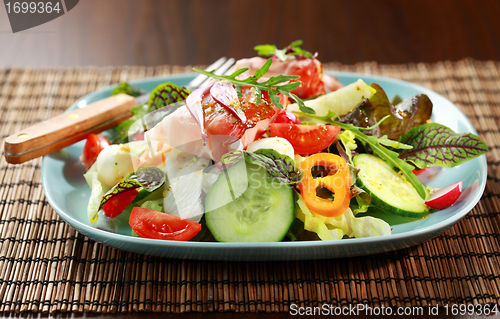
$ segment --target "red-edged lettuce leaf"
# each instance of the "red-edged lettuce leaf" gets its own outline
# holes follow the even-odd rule
[[[378,84],[372,82],[371,86],[376,89],[376,93],[371,97],[362,101],[357,107],[343,118],[342,122],[352,124],[358,127],[367,128],[373,126],[388,115],[390,116],[372,130],[366,132],[366,134],[381,137],[385,135],[392,140],[398,140],[400,136],[404,134],[414,127],[424,124],[430,117],[432,113],[432,103],[428,97],[424,94],[416,95],[403,100],[394,106],[389,100],[386,94]]]
[[[180,87],[172,83],[168,82],[156,87],[151,93],[150,98],[148,104],[148,110],[151,111],[157,110],[174,103],[185,100],[190,93],[190,91],[183,87]]]
[[[147,168],[142,168],[137,171],[130,174],[127,178],[116,185],[102,197],[99,207],[100,211],[108,201],[114,197],[131,190],[137,188],[141,188],[149,192],[153,192],[162,186],[166,181],[166,176],[165,172],[158,168],[154,167],[145,167]]]
[[[261,149],[253,153],[244,151],[234,151],[224,155],[221,160],[222,163],[226,165],[232,165],[244,160],[248,163],[256,164],[266,169],[268,177],[283,184],[289,184],[291,185],[300,183],[303,175],[303,172],[297,169],[293,160],[289,156],[283,155],[271,149]]]
[[[399,158],[412,163],[420,169],[433,166],[453,167],[488,152],[488,147],[479,137],[471,133],[465,134],[458,134],[449,128],[443,125],[435,123],[429,123],[412,129],[407,133],[400,137],[399,141],[414,147],[410,150],[399,150]]]

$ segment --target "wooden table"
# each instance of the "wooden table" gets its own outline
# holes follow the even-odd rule
[[[374,61],[384,64],[419,62],[454,61],[467,57],[482,60],[500,60],[500,2],[493,0],[358,0],[354,1],[336,0],[237,0],[140,0],[82,0],[74,9],[57,19],[45,24],[13,35],[4,10],[0,10],[0,67],[25,66],[143,65],[152,66],[164,64],[187,65],[208,64],[222,56],[240,58],[254,56],[253,45],[268,43],[283,47],[297,39],[302,39],[307,50],[318,53],[321,61],[334,61],[348,64],[367,61]]]

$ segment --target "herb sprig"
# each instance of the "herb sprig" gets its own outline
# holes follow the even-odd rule
[[[290,57],[298,56],[302,56],[306,58],[312,58],[314,55],[307,51],[300,48],[303,42],[302,40],[296,40],[289,45],[284,48],[280,50],[274,45],[267,44],[254,46],[254,50],[256,50],[258,55],[263,56],[275,56],[282,61],[286,61]]]
[[[284,109],[280,101],[279,93],[280,93],[294,100],[298,104],[301,111],[307,114],[315,114],[315,111],[311,108],[306,106],[302,100],[290,91],[300,86],[301,82],[289,82],[291,81],[299,79],[299,76],[283,75],[274,76],[263,82],[258,82],[267,72],[272,63],[272,59],[270,57],[261,68],[256,71],[254,75],[243,80],[237,79],[237,77],[248,70],[248,68],[242,68],[227,76],[214,74],[214,71],[206,71],[195,68],[193,68],[194,71],[200,73],[218,80],[223,80],[231,82],[235,87],[239,95],[241,95],[241,86],[251,86],[255,88],[256,100],[257,105],[261,102],[262,91],[267,91],[273,104],[280,109]]]

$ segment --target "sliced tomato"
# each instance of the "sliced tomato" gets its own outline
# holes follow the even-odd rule
[[[107,201],[103,207],[104,215],[110,218],[113,218],[121,214],[128,205],[130,205],[137,195],[139,190],[133,189],[122,193],[114,197]]]
[[[333,143],[340,131],[340,127],[329,125],[299,125],[288,123],[273,123],[270,127],[270,132],[273,137],[282,137],[289,141],[297,154],[310,154],[317,153],[323,150]]]
[[[132,229],[141,237],[146,238],[182,241],[187,241],[194,237],[201,229],[201,224],[175,216],[149,209],[138,207],[134,207],[129,218],[129,223]]]
[[[300,119],[293,113],[287,110],[281,110],[276,118],[275,123],[290,123],[300,125],[301,123]]]
[[[94,134],[90,134],[87,138],[83,151],[81,159],[84,166],[87,170],[93,165],[97,158],[100,152],[106,147],[110,145],[110,142],[104,137],[100,135]]]

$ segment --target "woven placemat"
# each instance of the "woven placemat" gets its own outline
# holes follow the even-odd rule
[[[453,101],[470,119],[490,148],[488,159],[488,180],[485,192],[478,205],[454,227],[430,241],[412,248],[368,257],[331,260],[288,262],[218,262],[165,259],[134,254],[110,248],[84,237],[63,221],[48,204],[41,185],[40,158],[18,166],[7,164],[2,156],[0,165],[0,312],[91,312],[106,313],[144,311],[175,312],[202,312],[225,311],[256,312],[287,312],[292,303],[304,306],[315,306],[325,303],[338,306],[361,303],[371,306],[427,306],[466,303],[498,303],[500,296],[500,197],[499,172],[500,154],[500,63],[463,60],[458,62],[446,62],[431,64],[383,65],[364,63],[354,65],[326,64],[325,69],[385,75],[417,83],[436,91]],[[120,81],[190,71],[190,67],[129,67],[52,69],[0,69],[0,130],[3,138],[30,125],[61,113],[77,99],[90,92]]]

